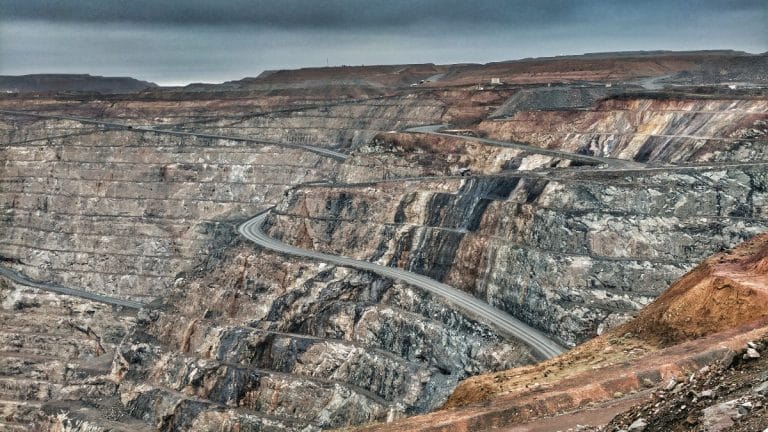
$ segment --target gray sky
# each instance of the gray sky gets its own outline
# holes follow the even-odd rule
[[[768,0],[633,0],[482,0],[468,1],[446,0],[271,0],[0,0],[0,74],[53,73],[89,73],[99,75],[131,76],[164,84],[182,84],[190,82],[218,82],[256,75],[266,69],[349,64],[488,62],[530,57],[605,51],[666,49],[673,50],[715,49],[728,48],[753,52],[768,52]]]

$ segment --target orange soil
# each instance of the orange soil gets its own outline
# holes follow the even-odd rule
[[[618,329],[620,333],[630,332],[638,335],[651,344],[659,346],[668,346],[735,327],[739,325],[768,315],[768,233],[754,237],[731,251],[718,254],[706,260],[675,283],[656,300],[642,310],[636,318]]]

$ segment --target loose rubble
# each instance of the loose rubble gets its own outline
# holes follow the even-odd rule
[[[689,430],[713,432],[730,431],[762,431],[768,427],[768,361],[759,353],[765,350],[767,339],[749,342],[742,350],[725,361],[698,370],[680,382],[670,379],[668,384],[654,391],[650,401],[618,416],[605,427],[589,429],[594,431],[611,432],[642,430],[648,432],[656,431],[660,432]],[[641,423],[644,429],[637,429]]]

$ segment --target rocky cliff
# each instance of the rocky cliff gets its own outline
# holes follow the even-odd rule
[[[662,357],[636,365],[623,363],[660,347],[613,331],[704,257],[767,229],[764,94],[693,88],[635,93],[638,83],[613,84],[618,93],[587,92],[555,98],[521,97],[562,79],[608,76],[610,81],[673,73],[701,64],[703,56],[641,56],[600,57],[447,67],[355,68],[330,79],[324,69],[277,73],[213,88],[158,89],[131,96],[0,98],[2,238],[1,263],[35,279],[145,303],[138,312],[37,291],[9,283],[3,288],[7,343],[13,348],[0,396],[8,429],[30,422],[53,430],[316,430],[392,420],[476,399],[468,385],[448,399],[457,382],[474,375],[534,363],[531,348],[463,313],[442,297],[368,272],[270,252],[236,238],[236,225],[274,205],[265,227],[271,236],[297,246],[399,267],[443,281],[505,311],[569,346],[603,333],[605,342],[586,342],[573,355],[499,375],[500,381],[478,390],[533,385],[516,407],[536,412],[625,391],[645,378],[657,383],[659,363],[676,372],[714,359],[721,351],[695,345],[667,346]],[[453,136],[407,131],[408,127],[450,122]],[[625,381],[590,374],[604,356]],[[580,397],[557,379],[571,377],[587,388]],[[487,84],[489,75],[536,85]],[[497,417],[475,407],[481,418],[506,418],[507,407],[499,405]],[[536,382],[554,386],[539,405]],[[43,322],[74,322],[73,326],[41,326]],[[473,140],[481,135],[513,143]],[[67,374],[53,373],[65,362]],[[7,110],[45,114],[37,117]]]
[[[545,148],[564,149],[573,152],[655,163],[682,163],[715,161],[766,160],[765,145],[768,128],[768,108],[764,99],[747,100],[664,98],[656,99],[628,97],[606,99],[597,103],[591,110],[558,109],[551,111],[520,111],[508,118],[483,121],[477,128],[491,137],[503,140],[522,141]]]
[[[179,138],[146,132],[97,130],[71,121],[6,119],[6,144],[1,148],[3,164],[2,180],[3,224],[0,231],[7,240],[1,245],[0,254],[29,276],[126,298],[150,299],[163,294],[178,272],[194,266],[201,256],[211,252],[209,241],[220,219],[241,219],[275,201],[292,184],[321,179],[333,162],[311,153],[270,146],[253,146],[242,143],[191,137]],[[278,162],[284,158],[292,163]]]
[[[23,287],[1,280],[0,285],[0,340],[2,344],[0,357],[0,430],[29,430],[29,425],[47,420],[44,405],[53,401],[109,398],[116,391],[116,384],[107,378],[116,348],[135,323],[135,312],[97,303]]]
[[[409,430],[430,431],[462,428],[481,430],[509,426],[522,430],[638,430],[760,430],[764,427],[765,365],[762,355],[768,330],[765,308],[766,280],[765,258],[768,236],[761,234],[734,248],[712,256],[677,281],[656,300],[625,325],[619,326],[555,359],[534,365],[471,378],[463,381],[440,411],[388,425],[374,425],[363,430]]]
[[[444,402],[456,382],[466,376],[489,370],[497,370],[533,361],[529,350],[518,343],[506,342],[487,327],[458,314],[439,299],[405,285],[349,269],[297,262],[235,244],[223,258],[208,263],[205,269],[177,280],[173,292],[162,304],[154,304],[122,344],[113,370],[122,402],[132,411],[144,413],[141,418],[162,429],[207,428],[212,420],[199,413],[210,410],[220,411],[230,425],[274,421],[288,429],[298,424],[314,429],[385,420],[434,409]]]
[[[271,234],[293,244],[405,268],[441,280],[472,293],[572,345],[594,335],[605,319],[617,320],[642,307],[696,262],[712,252],[732,245],[766,229],[765,187],[766,179],[762,169],[741,169],[684,173],[661,173],[650,178],[618,175],[601,180],[559,181],[513,175],[432,181],[373,184],[351,187],[315,186],[296,191],[274,212]]]

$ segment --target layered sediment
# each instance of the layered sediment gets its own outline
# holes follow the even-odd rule
[[[552,148],[578,153],[654,163],[676,163],[768,160],[765,143],[768,130],[768,107],[764,99],[746,100],[722,99],[684,99],[616,97],[598,102],[593,108],[586,110],[558,109],[547,111],[534,110],[517,112],[509,118],[483,121],[477,128],[494,139],[526,142],[544,148]]]
[[[532,353],[520,343],[506,342],[487,327],[462,316],[438,299],[410,287],[362,272],[319,264],[305,264],[264,253],[256,254],[243,245],[236,245],[213,268],[177,281],[175,289],[165,303],[153,306],[123,344],[113,373],[118,377],[122,402],[147,415],[145,419],[154,424],[169,422],[202,428],[208,421],[205,417],[179,407],[192,402],[224,408],[229,422],[243,422],[243,417],[267,419],[276,418],[318,429],[385,420],[431,410],[442,404],[457,381],[472,374],[532,362]]]
[[[731,349],[689,339],[719,332],[740,345],[761,330],[754,322],[720,320],[722,325],[679,328],[680,305],[653,309],[643,322],[680,330],[670,341],[640,337],[650,327],[620,327],[703,258],[768,229],[764,93],[712,88],[647,89],[713,57],[745,57],[734,52],[699,55],[632,55],[446,67],[430,65],[280,72],[222,85],[145,91],[140,96],[0,98],[2,236],[1,263],[34,279],[145,303],[138,312],[3,284],[4,341],[9,348],[1,387],[5,428],[29,423],[66,430],[316,430],[390,421],[448,406],[458,407],[510,392],[491,404],[454,412],[459,423],[479,427],[521,421],[651,385],[722,357]],[[461,312],[440,297],[372,273],[269,252],[237,238],[236,225],[273,206],[265,231],[292,245],[403,268],[460,288],[570,346],[602,334],[564,357],[536,365],[530,348]],[[756,279],[734,281],[720,274],[695,280],[741,295]],[[454,136],[408,131],[410,127],[449,123]],[[573,93],[559,80],[603,79]],[[513,369],[466,382],[451,396],[458,383],[477,374]],[[740,316],[758,318],[760,307],[744,307]],[[456,426],[438,415],[418,421]],[[730,296],[715,296],[738,309],[744,306]],[[53,117],[12,114],[6,110],[39,112]],[[713,313],[706,302],[695,303],[700,314]],[[513,144],[464,139],[484,136]],[[756,275],[765,267],[756,261],[750,267]],[[597,374],[594,365],[611,366]]]
[[[665,173],[649,178],[626,177],[620,174],[608,181],[562,181],[510,176],[419,182],[390,183],[346,188],[317,185],[296,191],[274,212],[271,235],[291,244],[399,267],[420,273],[468,291],[571,345],[593,337],[606,319],[618,320],[641,308],[702,257],[766,230],[766,178],[761,168],[720,170],[696,173]]]

